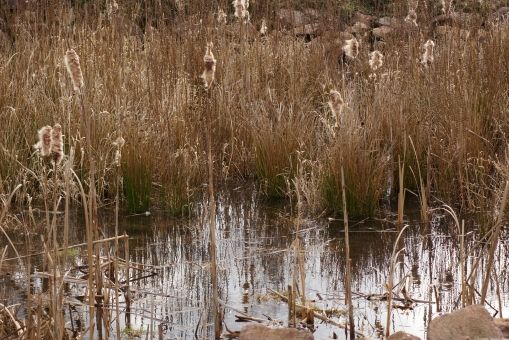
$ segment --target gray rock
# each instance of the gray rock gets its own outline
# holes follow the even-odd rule
[[[291,9],[281,9],[277,11],[277,15],[283,27],[290,28],[298,27],[313,23],[317,21],[318,17],[318,13],[311,9],[306,9],[302,11]]]
[[[373,36],[375,37],[383,40],[384,39],[390,34],[393,32],[393,28],[389,26],[382,26],[380,27],[374,28],[372,31]]]
[[[416,336],[409,334],[405,332],[400,331],[391,335],[386,339],[389,340],[420,340],[420,338]]]
[[[376,22],[377,25],[382,26],[389,26],[394,27],[401,26],[402,24],[402,20],[399,19],[394,17],[390,17],[386,16],[387,17],[382,17],[377,19]]]
[[[505,338],[509,338],[509,319],[495,319],[494,321],[496,325],[501,331],[504,337]]]
[[[293,328],[270,328],[266,326],[259,324],[249,324],[242,329],[239,336],[239,340],[281,340],[285,339],[302,340],[313,340],[314,336],[309,332],[305,331],[301,331]]]
[[[506,22],[509,20],[509,7],[501,7],[490,15],[487,20],[489,24],[494,25],[501,23]]]
[[[355,12],[352,18],[352,23],[353,21],[354,25],[358,23],[362,24],[366,26],[371,26],[375,20],[377,18],[376,17],[369,15],[364,14],[360,12]]]
[[[503,337],[502,333],[496,325],[488,311],[482,305],[472,305],[445,315],[437,317],[430,322],[428,329],[428,340],[463,340],[468,339],[491,338],[498,339]]]

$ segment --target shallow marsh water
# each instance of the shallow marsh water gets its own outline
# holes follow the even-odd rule
[[[206,206],[197,206],[195,217],[188,219],[172,219],[156,213],[146,216],[121,216],[120,232],[129,234],[130,261],[148,266],[156,275],[140,279],[133,284],[132,329],[143,330],[143,336],[158,338],[158,326],[161,325],[165,339],[209,338],[210,330],[203,321],[209,319],[208,310],[209,278]],[[218,198],[217,229],[220,295],[225,304],[255,317],[278,319],[285,323],[287,318],[287,305],[271,296],[269,290],[284,291],[292,281],[294,257],[291,245],[296,236],[295,221],[284,207],[263,203],[255,193],[233,192],[222,195]],[[428,322],[439,310],[448,311],[454,308],[460,293],[460,272],[458,266],[458,241],[453,226],[445,215],[435,214],[428,230],[410,217],[418,215],[407,211],[410,218],[403,242],[406,251],[400,256],[395,277],[396,283],[408,274],[409,295],[414,299],[434,302],[413,304],[412,309],[394,309],[391,324],[391,332],[402,330],[424,338]],[[387,303],[374,299],[367,300],[366,295],[384,293],[388,275],[391,254],[397,234],[392,224],[370,220],[350,223],[350,244],[356,329],[367,336],[375,338],[384,331]],[[342,221],[318,220],[303,220],[300,234],[305,244],[306,295],[323,309],[345,311],[344,294],[344,238]],[[496,265],[502,295],[503,315],[509,315],[509,285],[506,268],[508,263],[509,239],[506,231],[499,248]],[[22,288],[27,277],[13,269],[9,277],[4,277],[0,284],[1,302],[9,305],[23,302]],[[345,337],[344,331],[316,320],[315,339],[328,339],[334,331],[340,339]],[[239,330],[245,323],[235,322],[235,311],[225,308],[225,323],[229,330]],[[106,236],[112,236],[114,230],[111,215],[103,219]],[[77,223],[72,233],[74,243],[83,242],[84,234]],[[489,303],[498,310],[499,304],[492,288]],[[83,287],[70,284],[69,291],[77,295],[83,292]],[[467,239],[467,251],[472,244],[475,233],[470,233]],[[85,263],[78,252],[74,258],[76,264]],[[334,319],[345,321],[343,316],[330,316]],[[113,322],[111,334],[115,334]],[[435,302],[438,294],[439,307]]]

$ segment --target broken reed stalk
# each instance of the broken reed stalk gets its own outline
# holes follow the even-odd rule
[[[464,221],[463,219],[461,223],[460,246],[460,256],[461,284],[461,294],[462,308],[466,307],[467,301],[467,290],[466,273],[465,250],[465,228]]]
[[[343,215],[345,232],[345,255],[346,261],[345,288],[346,292],[345,297],[345,302],[348,306],[349,324],[350,335],[350,339],[355,339],[355,328],[354,321],[352,300],[351,279],[351,265],[349,243],[349,233],[348,216],[346,198],[346,194],[343,165],[341,168],[341,181],[342,191],[343,211]]]
[[[115,203],[115,245],[114,268],[115,290],[115,307],[116,317],[115,322],[117,339],[120,339],[121,335],[120,326],[120,320],[119,297],[119,284],[118,269],[119,247],[118,237],[119,215],[119,203],[120,199],[119,192],[119,188],[121,184],[120,168],[120,164],[116,164],[116,168]]]
[[[125,311],[125,317],[126,327],[129,328],[131,327],[131,297],[129,284],[130,282],[130,268],[129,247],[129,243],[127,239],[124,243],[124,255],[126,263],[125,266],[125,288],[124,286],[125,292],[125,300],[126,304]],[[126,236],[125,233],[124,236]]]
[[[299,183],[304,182],[302,171],[302,167],[300,163],[298,166],[298,177],[293,180],[295,188],[297,199],[297,208],[296,231],[296,235],[294,251],[296,252],[297,267],[300,278],[301,288],[301,302],[305,307],[307,304],[306,300],[305,285],[306,274],[305,271],[305,260],[304,255],[305,253],[304,244],[302,240],[299,235],[302,217],[302,205],[303,205]]]
[[[398,203],[398,215],[397,224],[399,229],[403,226],[405,197],[404,181],[405,163],[405,157],[404,157],[402,162],[399,155],[398,158],[398,178],[399,182]]]
[[[408,227],[406,224],[399,233],[393,248],[393,250],[390,262],[389,279],[387,285],[388,294],[387,303],[387,309],[386,332],[386,337],[390,336],[390,325],[392,309],[392,293],[394,282],[393,284],[395,266],[396,258],[400,251],[397,251],[400,240],[404,232]]]
[[[212,138],[211,134],[212,129],[211,116],[211,105],[210,87],[207,90],[207,103],[206,107],[207,125],[206,135],[207,147],[208,183],[209,203],[209,231],[210,251],[211,267],[210,265],[211,277],[212,299],[214,323],[214,335],[215,339],[220,339],[222,330],[220,309],[218,291],[217,264],[216,224],[216,205],[214,191],[214,183],[213,176],[214,176],[212,152]]]
[[[462,220],[460,225],[459,219],[456,213],[452,207],[446,204],[440,209],[441,209],[446,211],[452,218],[454,222],[458,232],[459,236],[460,248],[460,252],[459,261],[458,265],[460,269],[461,285],[461,296],[462,307],[465,307],[467,305],[466,300],[467,302],[466,295],[467,285],[465,275],[466,268],[465,257],[466,259],[464,244],[464,220]]]
[[[495,252],[497,248],[500,235],[503,223],[504,215],[507,203],[507,198],[509,191],[509,181],[506,181],[502,199],[495,224],[490,238],[488,244],[489,247],[487,264],[485,270],[485,274],[481,291],[481,297],[480,304],[484,304],[486,300],[486,297],[490,279],[490,273],[493,267]]]
[[[293,286],[292,285],[288,285],[288,297],[287,301],[288,305],[288,327],[294,327],[295,325],[296,318],[295,303]]]
[[[410,135],[409,139],[412,146],[417,165],[417,170],[418,178],[415,178],[415,172],[414,177],[418,183],[418,187],[420,207],[421,219],[427,229],[429,225],[428,223],[429,221],[428,210],[427,189],[423,179],[419,160],[417,152],[413,141]],[[429,175],[429,170],[428,173]]]

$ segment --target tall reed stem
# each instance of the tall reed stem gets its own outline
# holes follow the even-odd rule
[[[355,339],[355,326],[354,321],[352,300],[351,281],[351,266],[349,238],[349,232],[348,217],[346,197],[346,193],[343,167],[341,167],[341,178],[342,192],[343,210],[345,241],[346,274],[345,281],[345,288],[346,292],[345,297],[345,302],[348,306],[349,324],[350,335],[350,339]]]
[[[209,234],[211,267],[210,265],[211,277],[212,299],[214,323],[214,335],[215,339],[220,339],[222,330],[220,309],[218,293],[217,262],[216,226],[216,205],[214,191],[214,179],[212,151],[212,138],[211,134],[212,129],[211,116],[211,98],[209,90],[207,90],[207,105],[206,109],[207,113],[207,127],[206,131],[207,151],[208,175],[209,210]]]
[[[487,263],[485,270],[485,274],[482,287],[480,304],[484,304],[486,300],[486,297],[490,279],[490,275],[493,265],[495,254],[497,248],[502,226],[503,224],[503,219],[507,202],[507,198],[509,191],[509,181],[506,181],[500,208],[497,217],[493,232],[489,240],[489,253]]]
[[[395,243],[393,249],[392,255],[390,261],[389,279],[387,285],[388,294],[387,301],[387,309],[386,332],[386,337],[390,336],[390,325],[392,309],[392,292],[394,284],[393,281],[395,266],[396,258],[400,251],[397,250],[399,246],[400,240],[402,236],[408,225],[405,225],[399,233]]]

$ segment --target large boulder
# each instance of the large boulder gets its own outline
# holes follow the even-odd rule
[[[248,324],[240,331],[239,340],[282,340],[286,339],[299,340],[313,340],[314,336],[310,332],[306,331],[298,330],[294,328],[270,328],[266,326],[259,324]]]
[[[501,331],[496,325],[488,311],[482,305],[472,305],[445,315],[437,317],[430,322],[428,329],[428,340],[461,340],[470,339],[489,338],[498,339],[504,337]]]

